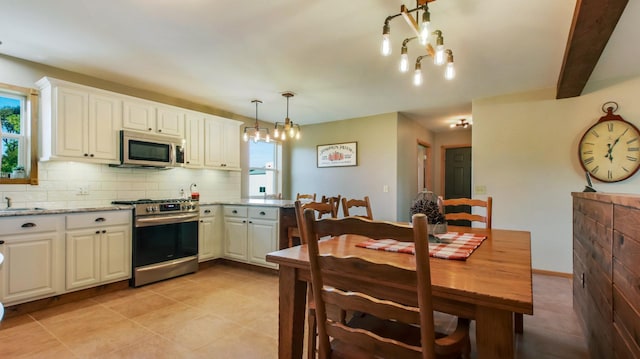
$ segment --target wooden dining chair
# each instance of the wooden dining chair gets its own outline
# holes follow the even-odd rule
[[[477,199],[464,198],[444,199],[441,201],[445,211],[445,218],[447,221],[462,220],[473,222],[479,222],[484,223],[485,228],[490,229],[492,224],[492,197],[488,196],[486,201]],[[481,207],[485,209],[485,215],[481,215],[467,212],[471,206],[471,211],[473,211],[473,207]]]
[[[349,199],[343,198],[342,201],[343,213],[346,218],[350,216],[355,215],[350,209],[354,207],[362,207],[366,211],[366,215],[357,215],[357,216],[373,220],[372,211],[370,201],[368,196],[365,196],[363,200],[357,199]]]
[[[303,229],[308,244],[309,258],[318,329],[318,358],[448,358],[459,357],[468,358],[470,354],[469,320],[460,318],[454,331],[448,335],[436,333],[434,324],[428,244],[427,217],[423,214],[414,214],[412,226],[376,221],[355,217],[316,220],[313,211],[305,210]],[[318,239],[327,235],[335,236],[344,234],[360,235],[364,238],[401,240],[415,242],[415,270],[397,267],[383,263],[376,263],[354,256],[340,257],[330,253],[320,253]],[[392,302],[385,292],[380,292],[375,284],[379,280],[397,283],[398,290],[417,291],[417,306],[409,298],[405,304]],[[354,314],[347,320],[327,310],[327,305]],[[335,286],[324,285],[327,278],[331,279]]]
[[[486,201],[477,199],[461,198],[442,200],[442,204],[445,210],[445,218],[447,221],[456,220],[464,220],[472,222],[479,222],[484,223],[484,227],[488,229],[492,229],[492,197],[488,196]],[[523,333],[524,329],[523,317],[523,313],[514,313],[514,331],[517,333]],[[472,212],[474,207],[482,207],[485,211],[485,216],[481,215],[464,212],[462,211],[471,209]]]
[[[301,223],[303,210],[307,208],[314,210],[316,214],[318,219],[324,216],[328,215],[334,218],[338,217],[334,214],[334,207],[333,200],[330,199],[330,201],[326,203],[318,202],[304,202],[300,200],[296,200],[294,204],[295,208],[297,227],[288,227],[288,241],[289,247],[293,247],[293,238],[301,238],[300,244],[304,244],[301,237],[301,231],[299,230]]]
[[[296,198],[296,200],[300,200],[304,202],[315,202],[316,200],[316,195],[315,193],[311,194],[305,194],[297,193]]]
[[[323,195],[320,202],[326,203],[330,203],[329,202],[331,198],[333,201],[333,211],[332,216],[333,218],[337,218],[341,201],[342,196],[339,193],[337,196],[333,196],[333,197]]]

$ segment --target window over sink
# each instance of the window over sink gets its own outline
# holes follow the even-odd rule
[[[30,184],[34,185],[38,184],[37,173],[37,125],[38,94],[37,90],[6,84],[0,83],[0,152],[1,156],[0,171],[0,184]]]

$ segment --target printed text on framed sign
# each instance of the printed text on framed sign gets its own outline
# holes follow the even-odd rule
[[[357,166],[357,142],[350,142],[346,143],[342,143],[322,145],[317,145],[317,167],[334,167]]]

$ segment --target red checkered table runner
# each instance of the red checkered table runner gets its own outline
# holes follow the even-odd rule
[[[487,237],[479,234],[454,232],[446,232],[448,233],[435,235],[442,242],[438,243],[429,242],[429,255],[432,257],[447,259],[466,260],[471,254]],[[386,239],[376,240],[370,239],[355,245],[358,247],[402,253],[415,254],[414,242],[401,242],[390,239]]]

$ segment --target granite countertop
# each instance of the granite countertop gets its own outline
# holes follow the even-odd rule
[[[0,209],[0,218],[5,217],[35,215],[58,214],[80,213],[89,212],[125,210],[133,210],[133,205],[108,205],[100,207],[74,208],[63,209],[59,208],[54,209],[50,209],[34,207],[30,208]],[[291,200],[263,199],[240,199],[236,200],[206,201],[199,201],[199,205],[231,205],[254,206],[259,206],[285,208],[294,208],[295,201]]]
[[[200,205],[232,205],[255,206],[278,207],[281,208],[294,208],[295,201],[291,200],[265,199],[240,199],[236,200],[229,200],[208,202],[204,201],[200,201]]]
[[[0,218],[5,217],[33,215],[58,214],[78,213],[93,212],[104,211],[127,210],[132,210],[133,206],[125,205],[108,205],[101,207],[75,208],[69,209],[47,209],[35,207],[31,208],[8,209],[0,209]]]

